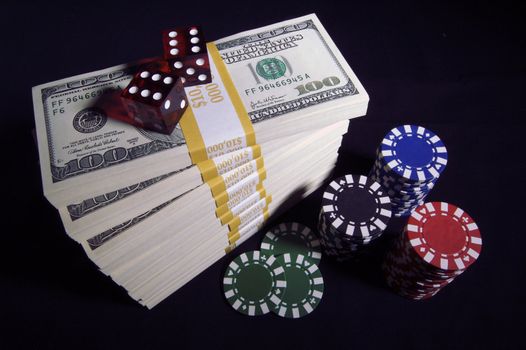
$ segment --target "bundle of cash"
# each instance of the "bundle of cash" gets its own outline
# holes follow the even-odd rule
[[[212,83],[186,88],[189,105],[178,126],[170,136],[137,128],[110,118],[105,97],[125,87],[141,63],[122,65],[33,87],[33,99],[44,195],[58,210],[68,235],[82,246],[91,260],[136,300],[150,309],[216,261],[257,232],[269,217],[286,209],[318,187],[330,173],[337,157],[342,135],[348,130],[348,119],[365,115],[369,99],[365,90],[315,15],[306,16],[248,31],[215,41],[208,45],[212,71]]]

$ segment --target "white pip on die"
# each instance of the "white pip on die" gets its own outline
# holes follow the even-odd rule
[[[164,55],[164,59],[168,61],[170,69],[177,75],[183,78],[184,87],[209,83],[211,82],[210,64],[206,44],[202,30],[199,26],[192,26],[188,27],[180,27],[162,31]]]
[[[168,73],[155,65],[144,65],[135,75],[127,87],[121,93],[121,97],[124,106],[128,112],[127,119],[120,119],[135,126],[165,134],[171,134],[184,113],[188,105],[186,96],[183,86],[182,78],[172,73]]]

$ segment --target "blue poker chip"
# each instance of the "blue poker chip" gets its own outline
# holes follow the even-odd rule
[[[381,181],[378,181],[375,176],[370,178],[380,183],[389,193],[392,192],[398,193],[402,195],[419,195],[428,194],[434,186],[435,185],[423,187],[408,188],[402,187]]]
[[[406,200],[391,199],[391,204],[395,207],[401,207],[399,206],[408,207],[422,202],[425,200],[425,196],[424,198],[418,199],[404,199]]]
[[[414,207],[412,210],[403,212],[396,212],[392,215],[395,217],[403,217],[410,216],[414,210]]]
[[[409,207],[415,205],[417,205],[425,201],[425,198],[421,199],[411,200],[391,200],[392,205],[396,208],[397,207]]]
[[[429,193],[429,191],[423,192],[412,192],[414,193],[397,191],[396,189],[390,189],[386,191],[391,198],[408,199],[421,198],[427,196]]]
[[[412,214],[416,207],[414,208],[410,208],[406,210],[402,211],[397,211],[393,213],[393,216],[397,217],[401,217],[408,216]]]
[[[402,193],[412,194],[415,193],[415,194],[422,193],[427,193],[435,186],[435,182],[425,185],[409,187],[402,187],[398,185],[394,184],[394,185],[385,183],[389,186],[389,187],[397,190]]]
[[[422,198],[428,195],[430,192],[429,190],[420,192],[407,192],[405,191],[403,192],[394,188],[389,188],[385,186],[383,187],[386,188],[386,191],[390,197],[390,198],[395,199],[395,198],[402,199],[407,199]]]
[[[425,203],[423,202],[425,201],[421,201],[413,204],[405,204],[403,205],[399,204],[395,204],[393,207],[393,211],[398,213],[403,212],[411,211],[415,208]]]
[[[382,159],[381,155],[377,154],[377,160],[374,165],[373,170],[374,175],[380,178],[384,181],[395,183],[405,187],[422,186],[435,182],[439,178],[433,178],[428,180],[422,181],[417,181],[404,178],[382,163],[385,161]]]
[[[424,203],[424,201],[420,201],[420,202],[411,203],[403,204],[394,204],[393,207],[393,211],[396,212],[411,210],[413,208],[417,207],[423,203]]]
[[[388,190],[392,190],[406,194],[417,194],[429,192],[435,185],[436,181],[431,182],[426,184],[418,184],[411,185],[405,184],[387,179],[385,176],[378,176],[375,174],[371,174],[370,177],[372,180],[376,181],[381,184],[384,189]]]
[[[423,181],[414,181],[402,178],[392,170],[386,169],[383,165],[378,163],[379,161],[374,163],[373,172],[369,175],[376,176],[383,181],[389,182],[390,183],[394,183],[404,187],[423,186],[436,182],[438,178],[434,178],[429,180]]]
[[[396,214],[396,216],[400,216],[411,215],[412,212],[418,208],[418,206],[414,206],[406,208],[401,208],[396,210],[393,215]]]
[[[397,175],[403,179],[411,181],[425,182],[438,178],[445,168],[448,159],[447,150],[444,144],[437,135],[424,127],[412,125],[404,125],[390,130],[382,141],[379,151],[380,159],[383,163],[385,169]]]
[[[413,197],[424,196],[428,194],[431,190],[433,186],[430,187],[410,189],[406,188],[403,189],[397,186],[390,185],[386,183],[377,181],[375,177],[371,177],[372,180],[379,182],[386,191],[391,197],[395,196],[399,196],[403,197],[406,196]]]

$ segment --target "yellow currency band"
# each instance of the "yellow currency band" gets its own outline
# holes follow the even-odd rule
[[[231,211],[231,209],[236,205],[232,206],[229,206],[229,203],[226,203],[222,205],[217,207],[216,211],[216,215],[220,220],[223,224],[227,222],[234,216]],[[256,192],[260,193],[260,199],[263,199],[266,195],[266,191],[264,188],[262,183],[260,182],[256,187],[255,192]],[[225,217],[225,219],[221,219],[221,218]]]
[[[188,107],[179,121],[187,146],[192,163],[193,164],[197,164],[202,161],[208,159],[205,145],[193,112],[191,108],[192,107]]]
[[[239,227],[241,224],[241,213],[238,215],[233,217],[227,224],[228,227],[230,231],[231,232],[239,229]],[[258,214],[251,218],[251,220],[260,215],[268,210],[268,207],[272,200],[272,196],[267,196],[265,203],[266,201],[266,203],[264,207],[260,209],[258,209],[262,212]]]
[[[228,224],[230,231],[228,235],[229,246],[225,248],[226,254],[236,247],[236,242],[240,237],[239,231],[241,223],[240,217],[232,214],[229,205],[230,196],[228,192],[229,187],[238,182],[247,175],[242,171],[248,170],[252,174],[251,166],[246,162],[231,170],[222,174],[218,171],[216,163],[209,158],[204,140],[202,136],[194,113],[189,106],[180,121],[180,125],[184,135],[192,163],[197,165],[203,180],[209,186],[216,205],[216,214],[222,225]],[[252,158],[255,162],[255,170],[258,177],[252,180],[258,181],[254,193],[259,193],[260,197],[266,199],[266,204],[263,210],[263,223],[269,218],[268,207],[272,197],[267,195],[262,183],[267,175],[265,168],[260,146],[256,144],[256,137],[252,123],[217,48],[214,43],[207,43],[208,53],[216,68],[222,83],[236,113],[243,130],[247,147],[252,147],[253,154]]]
[[[234,85],[216,46],[214,43],[207,43],[208,52],[216,67],[230,99],[236,112],[244,131],[247,146],[256,145],[256,140],[255,133],[250,118]],[[192,163],[197,164],[208,159],[206,151],[206,147],[191,107],[188,107],[185,112],[179,123],[183,132]]]
[[[235,244],[241,237],[239,232],[237,229],[228,233],[228,238],[230,245],[227,249],[230,247],[231,247],[231,251],[232,250],[236,247]],[[258,226],[258,230],[268,219],[269,215],[268,211],[265,211],[263,214],[264,218],[263,222],[259,225]]]
[[[226,204],[216,209],[216,214],[220,221],[222,225],[226,224],[233,219],[234,219],[235,216]],[[266,190],[261,186],[262,187],[258,189],[257,188],[256,193],[258,193],[257,201],[258,201],[266,197]],[[222,213],[222,215],[217,214],[220,210]]]
[[[208,51],[218,70],[224,85],[236,111],[245,133],[246,141],[247,145],[252,145],[256,144],[256,138],[252,123],[238,93],[228,72],[225,64],[221,57],[216,45],[212,43],[208,43],[207,46]]]
[[[207,182],[216,177],[220,175],[215,162],[211,158],[202,162],[196,163],[199,169],[203,180],[203,182]],[[250,147],[252,150],[252,158],[255,159],[259,158],[261,155],[261,147],[258,145],[254,145]]]
[[[249,175],[254,173],[259,170],[264,168],[263,159],[264,158],[260,157],[255,160],[255,168],[250,167],[250,162],[239,166],[231,171],[226,173],[233,179],[232,181],[238,182]],[[211,190],[213,197],[215,198],[221,194],[221,193],[226,192],[227,188],[233,185],[227,186],[223,176],[218,176],[206,182]],[[240,174],[241,170],[245,170],[246,174]]]
[[[227,203],[229,199],[229,196],[227,191],[225,191],[214,197],[216,205],[216,209],[223,205]],[[267,176],[266,170],[264,167],[261,169],[259,169],[257,173],[259,178],[259,183],[261,184]]]

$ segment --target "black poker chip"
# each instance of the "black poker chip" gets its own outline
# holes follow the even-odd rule
[[[356,251],[380,237],[387,225],[391,216],[391,204],[389,196],[378,182],[361,175],[348,175],[334,179],[326,188],[323,196],[318,227],[323,247],[326,254],[344,258],[351,256]]]

